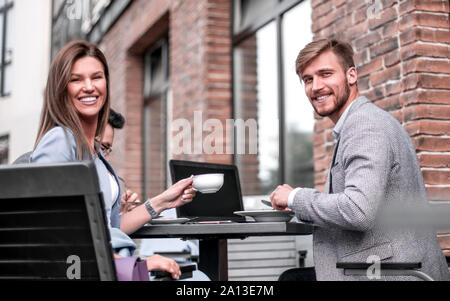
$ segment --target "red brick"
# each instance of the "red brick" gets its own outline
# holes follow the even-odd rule
[[[398,4],[399,1],[397,0],[378,0],[381,2],[383,10],[384,9],[385,9],[393,6]]]
[[[399,14],[401,15],[412,12],[412,11],[417,10],[424,11],[441,12],[448,13],[449,11],[449,5],[448,1],[442,0],[409,0],[401,3],[399,7]]]
[[[376,87],[362,93],[363,95],[372,101],[376,101],[384,97],[384,87],[382,86],[380,87]]]
[[[449,89],[450,85],[450,76],[437,75],[414,73],[407,76],[403,79],[403,85],[404,83],[403,91],[407,91],[413,89],[423,88],[436,89]]]
[[[370,80],[369,76],[364,76],[366,77],[358,77],[358,81],[357,82],[359,91],[362,93],[368,92],[366,91],[369,90],[370,86]]]
[[[367,75],[372,74],[373,72],[381,70],[383,67],[383,58],[381,57],[377,57],[369,62],[369,63],[362,65],[361,65],[357,68],[358,74],[359,77],[363,77]]]
[[[355,10],[359,8],[364,7],[366,10],[368,6],[368,5],[366,1],[356,0],[347,0],[346,2],[349,9],[350,10]]]
[[[424,105],[414,105],[416,106],[411,106],[404,109],[405,116],[405,120],[429,119],[450,120],[450,106],[440,105],[434,105],[430,106]]]
[[[376,86],[382,83],[386,82],[390,80],[394,80],[399,79],[401,74],[400,67],[398,66],[394,66],[378,72],[376,72],[370,75],[370,81],[372,86]]]
[[[424,180],[425,184],[436,185],[443,185],[450,184],[450,171],[446,170],[422,170]]]
[[[411,27],[406,30],[400,34],[400,43],[402,46],[418,41],[428,42],[432,42],[449,43],[450,41],[450,30],[445,29],[425,28]]]
[[[333,6],[328,3],[324,2],[326,3],[322,3],[313,9],[311,17],[313,21],[316,21],[318,18],[323,16],[329,13],[333,10]]]
[[[437,154],[422,153],[418,154],[418,159],[421,167],[443,168],[450,168],[450,154]]]
[[[356,66],[360,66],[369,62],[368,55],[368,51],[367,49],[363,49],[360,51],[355,53],[354,57],[354,61],[356,65]]]
[[[376,30],[380,32],[381,32],[382,38],[385,39],[390,38],[388,37],[396,36],[399,31],[399,24],[397,19],[394,20],[389,22],[385,24],[381,27]]]
[[[361,36],[361,33],[364,33],[368,31],[368,23],[366,22],[362,22],[358,24],[350,27],[344,32],[346,40],[351,41]]]
[[[431,200],[439,200],[450,201],[450,186],[446,187],[447,186],[438,186],[440,187],[432,186],[428,186],[428,184],[426,188],[428,197]]]
[[[391,8],[386,9],[374,18],[370,18],[369,21],[369,27],[372,31],[373,30],[397,18],[397,13],[395,8],[393,7],[389,7]]]
[[[315,189],[321,192],[325,192],[325,185],[320,184],[319,186],[319,184],[315,184]]]
[[[314,160],[316,160],[325,157],[327,154],[325,145],[322,145],[314,148],[313,156]]]
[[[367,20],[367,6],[366,8],[365,6],[358,9],[353,10],[353,14],[352,15],[353,19],[353,24],[355,24],[355,25],[359,23]]]
[[[324,185],[326,183],[327,177],[327,172],[317,172],[316,174],[315,172],[314,181],[315,185]]]
[[[442,90],[414,90],[409,92],[401,94],[401,101],[407,106],[414,104],[445,104],[450,105],[450,91]]]
[[[435,40],[433,41],[437,42],[450,44],[450,30],[445,29],[443,30],[436,30],[435,33]]]
[[[325,144],[326,140],[326,136],[325,132],[321,132],[323,133],[315,133],[313,137],[313,144],[314,146],[318,146],[324,144]]]
[[[450,138],[428,137],[422,137],[420,136],[413,139],[414,144],[417,151],[423,151],[442,152],[446,152],[450,151]]]
[[[370,56],[372,59],[378,56],[382,55],[398,48],[398,41],[397,37],[392,37],[370,47]]]
[[[324,158],[316,160],[315,161],[314,168],[315,172],[318,172],[326,170],[330,167],[331,161],[331,157],[324,157]]]
[[[337,19],[346,17],[345,16],[346,12],[345,13],[346,8],[344,5],[343,7],[337,8],[318,19],[312,24],[312,31],[315,32],[334,23]]]
[[[311,0],[311,7],[315,9],[316,8],[321,4],[326,2],[326,0]]]
[[[333,3],[335,7],[339,7],[345,3],[346,3],[346,0],[333,0],[332,3]]]
[[[438,60],[432,60],[425,58],[414,58],[416,59],[409,60],[403,63],[403,75],[406,75],[410,73],[420,72],[437,73],[446,73],[450,74],[450,62],[448,59]]]
[[[364,36],[356,40],[354,43],[356,50],[359,50],[367,47],[370,46],[375,43],[380,41],[381,37],[379,33],[375,31],[373,32],[371,32]]]
[[[450,122],[439,121],[423,120],[417,120],[419,121],[414,121],[405,125],[405,128],[410,135],[410,136],[425,135],[445,135],[450,133]]]
[[[339,18],[333,23],[332,30],[333,28],[333,32],[337,33],[335,36],[335,38],[340,39],[345,39],[343,33],[348,27],[348,20],[345,18]]]
[[[316,122],[314,128],[314,132],[317,133],[323,132],[323,131],[334,127],[334,125],[330,118],[325,118]]]
[[[398,95],[393,95],[395,96],[385,97],[380,100],[375,102],[375,104],[386,111],[394,111],[399,109],[402,107],[400,101],[400,99]]]
[[[385,85],[385,96],[390,96],[398,94],[403,91],[403,85],[400,80],[395,82],[390,82]],[[399,103],[401,103],[401,99],[400,98]]]
[[[435,13],[419,12],[416,12],[404,15],[400,19],[399,27],[401,31],[402,31],[413,26],[422,26],[438,28],[448,28],[449,20],[448,13]]]

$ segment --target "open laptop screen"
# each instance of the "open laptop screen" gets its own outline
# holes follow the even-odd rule
[[[237,167],[233,165],[228,165],[187,161],[175,160],[171,160],[169,164],[173,183],[193,175],[212,173],[224,173],[224,183],[222,187],[218,192],[209,194],[197,193],[192,202],[177,208],[178,217],[186,217],[190,218],[197,217],[199,221],[204,220],[224,220],[243,221],[246,219],[232,213],[244,210],[238,172]]]

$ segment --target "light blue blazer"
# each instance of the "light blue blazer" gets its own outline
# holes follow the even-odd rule
[[[75,137],[70,129],[57,126],[46,133],[42,138],[31,156],[31,163],[58,163],[79,161],[77,157],[77,149]],[[100,187],[100,189],[103,195],[106,214],[109,227],[120,228],[120,223],[121,217],[119,213],[121,194],[119,182],[118,178],[113,168],[104,157],[102,152],[99,150],[99,157],[94,156],[94,162],[97,170]],[[108,171],[113,175],[119,188],[119,192],[118,197],[113,201]]]

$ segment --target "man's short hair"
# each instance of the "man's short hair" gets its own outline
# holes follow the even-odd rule
[[[122,114],[121,114],[117,112],[112,109],[110,109],[110,115],[109,113],[108,123],[115,129],[121,129],[123,128],[125,123],[125,119]]]
[[[353,58],[354,52],[350,44],[346,42],[335,39],[319,39],[321,40],[314,41],[305,46],[300,52],[297,58],[296,63],[296,72],[300,77],[310,62],[326,51],[331,50],[338,58],[341,66],[345,72],[350,68],[355,66],[354,60]]]

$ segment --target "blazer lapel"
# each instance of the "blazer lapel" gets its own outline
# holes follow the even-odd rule
[[[327,193],[331,194],[332,192],[333,194],[332,183],[332,174],[331,172],[334,165],[338,148],[340,139],[338,140],[334,149],[331,163],[327,179]]]

